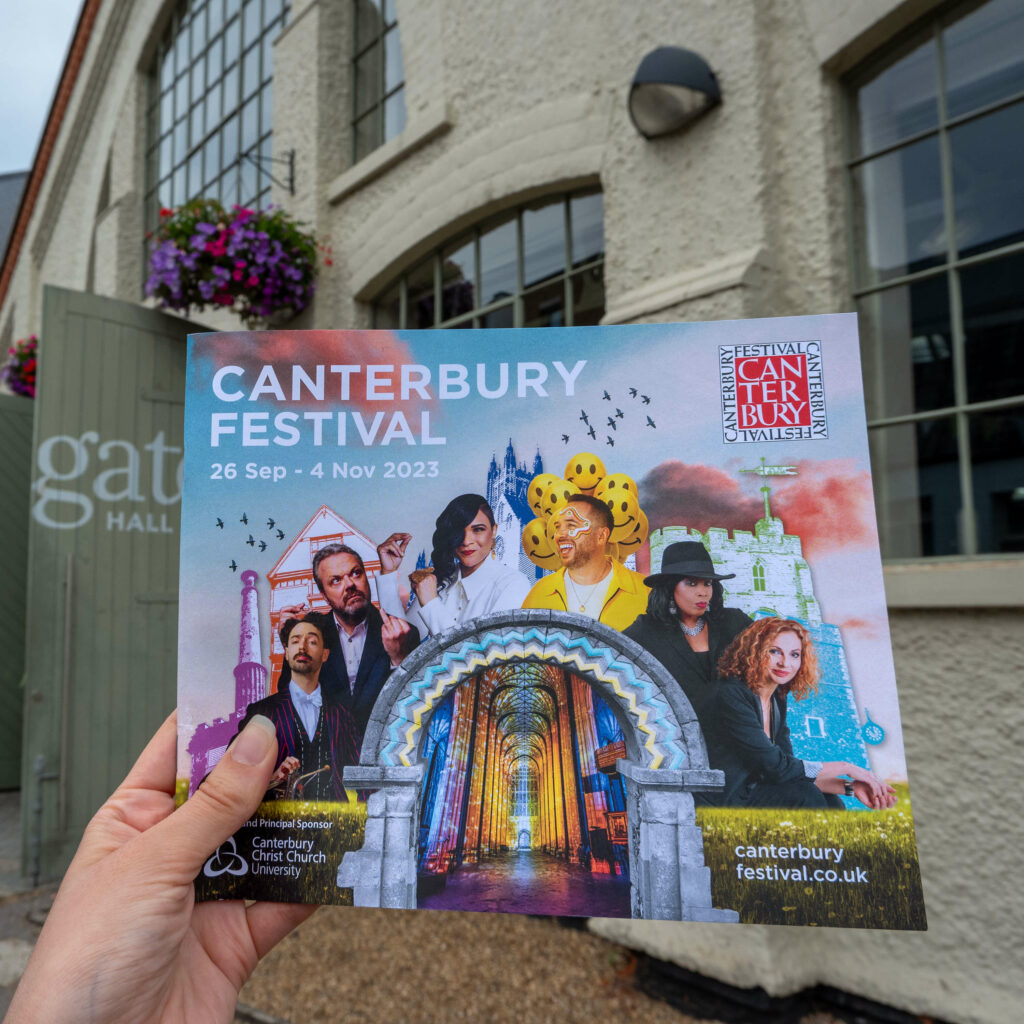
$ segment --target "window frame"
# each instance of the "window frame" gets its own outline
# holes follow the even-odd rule
[[[143,173],[143,214],[146,231],[158,228],[161,207],[177,207],[200,196],[224,201],[226,178],[233,172],[235,196],[226,205],[269,202],[271,193],[270,168],[266,164],[273,138],[272,112],[264,110],[264,104],[273,101],[273,68],[264,67],[267,48],[290,22],[292,0],[280,0],[276,14],[267,22],[266,0],[259,0],[258,26],[255,38],[245,45],[246,0],[239,0],[229,8],[232,0],[179,0],[170,8],[146,71],[145,138]],[[237,102],[226,114],[222,96],[215,126],[205,125],[205,106],[212,92],[203,66],[201,96],[192,96],[195,69],[207,63],[214,48],[221,48],[215,87],[220,90],[233,71],[237,78]],[[256,142],[242,151],[243,116],[247,103],[255,101]],[[225,128],[237,117],[237,152],[231,163],[224,163],[222,142]],[[246,97],[243,78],[246,56],[255,52],[258,68],[256,89]],[[238,53],[229,67],[224,64],[224,48],[230,28],[237,21]],[[205,171],[206,147],[216,139],[218,152],[217,171],[212,177]],[[161,86],[161,64],[170,52],[175,52],[175,65],[168,87]],[[197,56],[192,53],[192,27],[196,16],[203,16],[204,26]],[[254,196],[242,194],[244,166],[247,160],[253,165]],[[214,3],[221,5],[221,24],[212,34],[209,30],[208,11]],[[186,113],[179,119],[173,106],[175,92],[183,81]],[[197,141],[192,139],[191,124],[196,109],[203,111],[204,128]],[[189,187],[189,165],[199,159],[200,181],[198,194]],[[166,175],[161,173],[160,151],[166,140],[170,146],[170,167]],[[188,40],[188,57],[179,71],[176,47],[183,37]],[[180,170],[185,174],[185,194],[177,198],[173,179]],[[163,124],[161,106],[169,94],[172,104],[170,124]],[[184,149],[179,153],[175,135],[184,124]]]
[[[351,107],[350,127],[352,164],[356,165],[378,150],[391,139],[400,136],[408,122],[404,93],[406,83],[404,71],[404,56],[402,78],[391,90],[387,91],[387,63],[385,37],[393,29],[396,33],[401,47],[401,33],[396,4],[392,1],[393,21],[387,22],[388,0],[379,0],[380,28],[364,46],[359,47],[359,31],[360,7],[371,0],[352,0],[352,46],[350,67]],[[378,92],[377,98],[360,113],[358,107],[358,61],[379,46],[380,50]],[[402,92],[403,126],[399,131],[390,136],[386,134],[387,123],[385,110],[387,101]],[[379,130],[380,142],[360,155],[358,127],[360,123],[372,121]]]
[[[561,280],[564,320],[560,326],[575,326],[574,278],[585,273],[600,270],[602,282],[606,255],[603,242],[604,217],[602,188],[592,186],[540,197],[551,201],[547,206],[560,202],[563,210],[564,254],[561,270],[527,287],[525,281],[525,237],[523,227],[524,212],[537,208],[538,199],[527,201],[483,219],[467,231],[457,232],[431,248],[429,252],[409,265],[382,289],[371,304],[372,325],[380,330],[382,301],[398,286],[398,330],[417,329],[409,325],[408,283],[411,273],[433,261],[434,322],[422,329],[453,329],[461,326],[488,329],[481,321],[491,314],[511,308],[513,316],[511,325],[501,325],[505,330],[524,327],[526,301],[531,296]],[[514,222],[516,233],[516,290],[511,296],[503,297],[443,319],[443,266],[446,253],[450,255],[466,244],[472,243],[474,248],[474,287],[479,287],[481,275],[480,239],[493,229]],[[600,254],[586,259],[578,265],[572,264],[572,201],[594,195],[602,195],[602,249]]]
[[[859,309],[866,299],[935,278],[944,278],[948,290],[953,404],[892,415],[881,415],[866,420],[869,437],[874,431],[935,420],[954,420],[961,513],[958,541],[962,549],[956,554],[886,557],[887,583],[892,576],[890,569],[900,570],[895,588],[907,605],[908,583],[917,577],[916,569],[939,564],[1002,562],[1024,562],[1019,552],[978,552],[978,523],[970,432],[970,417],[974,414],[1024,408],[1024,393],[971,402],[968,396],[968,362],[960,271],[1024,253],[1024,240],[961,257],[956,250],[956,219],[951,133],[960,126],[1024,103],[1024,90],[950,118],[948,112],[943,31],[982,7],[980,3],[954,3],[895,36],[880,52],[861,62],[841,79],[845,215],[847,226],[847,262],[852,300]],[[882,157],[904,150],[927,139],[938,138],[945,251],[939,264],[869,284],[861,282],[862,264],[858,243],[859,223],[855,182],[856,169]],[[857,90],[894,63],[902,49],[908,51],[913,43],[922,46],[931,41],[935,44],[936,125],[860,154]],[[1024,603],[1024,584],[1006,589],[1005,573],[1000,593],[983,602],[999,605]]]

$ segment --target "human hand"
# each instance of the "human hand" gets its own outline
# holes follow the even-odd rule
[[[377,547],[378,558],[381,564],[381,573],[385,574],[397,571],[404,556],[405,550],[412,538],[412,534],[401,532],[394,532]]]
[[[412,648],[413,637],[410,624],[403,619],[389,615],[381,609],[382,623],[381,636],[383,646],[391,661],[392,667],[398,667]]]
[[[311,606],[304,601],[303,603],[284,607],[278,611],[279,621],[282,625],[289,619],[301,619],[311,610]]]
[[[273,723],[259,715],[252,718],[193,797],[175,812],[176,715],[171,714],[148,745],[123,783],[94,816],[70,865],[6,1017],[7,1024],[137,1021],[232,1021],[239,990],[262,956],[316,908],[274,903],[245,904],[243,900],[195,903],[193,881],[208,857],[250,817],[266,791],[278,753]]]
[[[438,594],[438,584],[437,577],[432,572],[424,575],[414,580],[410,575],[410,582],[420,607],[437,598]]]
[[[278,767],[271,778],[271,782],[278,782],[286,779],[300,767],[300,762],[295,756],[289,756],[284,759]]]
[[[863,780],[853,780],[854,797],[865,806],[874,809],[888,809],[896,805],[898,799],[894,788],[876,779],[877,786]]]

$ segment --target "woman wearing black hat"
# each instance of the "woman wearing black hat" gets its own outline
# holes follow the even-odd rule
[[[673,675],[695,711],[703,731],[713,704],[717,679],[717,662],[723,651],[737,635],[750,625],[752,620],[740,609],[724,607],[722,581],[736,575],[718,573],[704,545],[697,541],[671,543],[664,551],[660,572],[647,577],[644,582],[651,588],[646,613],[639,616],[623,633],[647,650]]]

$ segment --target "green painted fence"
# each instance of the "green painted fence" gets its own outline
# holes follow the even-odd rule
[[[58,877],[67,865],[86,822],[122,778],[146,740],[175,705],[179,514],[186,336],[196,325],[138,306],[50,287],[45,290],[35,434],[28,565],[25,709],[22,758],[23,868],[43,879]],[[40,795],[41,813],[33,810]]]

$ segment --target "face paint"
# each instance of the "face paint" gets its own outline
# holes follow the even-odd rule
[[[589,532],[592,526],[592,521],[580,513],[576,504],[570,504],[558,514],[563,523],[567,535],[572,539]]]

